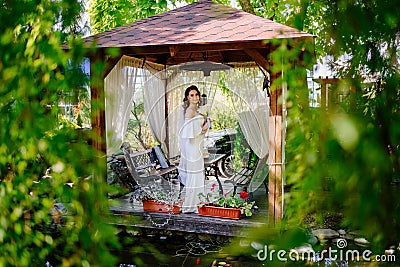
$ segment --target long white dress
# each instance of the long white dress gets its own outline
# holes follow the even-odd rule
[[[185,185],[185,190],[184,199],[182,207],[182,212],[186,213],[191,212],[197,212],[197,204],[200,202],[197,194],[205,192],[205,184],[204,163],[203,152],[204,134],[202,134],[202,126],[204,122],[204,118],[199,113],[192,118],[185,118],[184,124],[179,131],[179,140],[181,155],[178,168],[180,181]]]

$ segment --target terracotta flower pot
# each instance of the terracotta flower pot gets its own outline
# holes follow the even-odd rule
[[[240,209],[236,208],[226,208],[222,207],[210,206],[204,205],[206,206],[198,207],[198,209],[199,215],[223,218],[234,219],[240,219],[241,212]]]
[[[165,202],[159,202],[154,200],[150,200],[144,199],[142,200],[144,212],[145,211],[150,212],[158,212],[171,213],[176,214],[181,213],[181,208],[178,204],[174,204],[173,208],[172,206],[171,208],[171,204],[163,203]]]

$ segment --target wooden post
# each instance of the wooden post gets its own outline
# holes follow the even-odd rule
[[[106,153],[106,139],[105,108],[105,103],[104,80],[104,62],[104,54],[99,49],[95,56],[91,58],[90,67],[90,73],[91,81],[90,85],[91,89],[91,98],[92,120],[92,128],[93,132],[92,143],[93,147],[99,152],[100,156],[104,156]]]
[[[269,176],[268,187],[269,215],[274,223],[279,222],[282,218],[283,211],[282,202],[282,131],[282,106],[279,102],[282,95],[282,88],[279,84],[271,93],[270,102],[271,114],[270,113],[269,129]],[[281,73],[271,74],[271,85],[281,74]]]
[[[268,186],[269,214],[270,218],[274,224],[280,222],[283,217],[283,207],[284,189],[283,191],[284,164],[285,164],[283,155],[284,151],[284,144],[283,127],[286,127],[283,120],[285,115],[283,111],[282,101],[286,101],[285,99],[281,99],[282,97],[283,90],[286,90],[281,83],[275,83],[275,88],[271,91],[270,104],[271,112],[270,116],[269,135],[269,182]],[[296,88],[292,88],[292,89],[296,95],[296,105],[298,105],[304,114],[308,113],[309,100],[308,99],[307,76],[305,67],[301,63],[294,61],[296,62],[292,62],[292,67],[296,73],[296,77],[304,77],[296,83]],[[283,75],[281,72],[270,74],[271,84]]]
[[[107,173],[106,168],[107,164],[106,157],[106,133],[105,110],[104,74],[104,62],[105,62],[103,50],[98,49],[95,55],[90,58],[90,77],[91,81],[90,85],[91,91],[92,125],[92,145],[97,152],[97,161],[96,167],[101,169],[95,171],[93,179],[94,183],[94,190],[97,190],[99,194],[105,194],[102,189],[101,185],[107,181]]]

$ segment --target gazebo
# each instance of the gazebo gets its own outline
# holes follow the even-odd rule
[[[105,106],[105,78],[119,61],[124,56],[134,57],[144,63],[154,63],[165,68],[187,62],[196,61],[207,61],[235,66],[235,64],[245,64],[250,67],[261,68],[267,75],[271,84],[283,74],[271,71],[271,62],[269,55],[279,46],[277,41],[290,40],[290,48],[304,52],[306,45],[314,43],[312,35],[278,23],[239,10],[214,3],[210,0],[201,0],[192,4],[188,5],[95,35],[85,38],[85,45],[96,48],[87,51],[91,62],[91,87],[92,109],[93,116],[92,127],[94,134],[93,144],[102,156],[106,153],[106,129]],[[284,158],[282,154],[284,141],[282,137],[284,118],[283,106],[279,101],[285,86],[278,86],[270,95],[270,115],[269,140],[270,144],[277,144],[269,148],[269,214],[278,222],[283,216],[283,178]],[[96,67],[95,62],[105,64],[104,68],[100,69]],[[306,75],[304,70],[304,84],[306,84]]]

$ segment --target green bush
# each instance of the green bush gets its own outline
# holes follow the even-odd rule
[[[62,51],[61,43],[76,28],[74,22],[81,9],[77,1],[63,0],[59,1],[24,1],[23,3],[3,2],[0,12],[2,35],[0,39],[0,126],[0,266],[45,266],[47,260],[51,260],[53,266],[114,266],[115,261],[109,252],[109,248],[118,246],[113,228],[105,223],[104,214],[106,204],[105,183],[99,182],[105,170],[104,157],[88,145],[81,132],[69,127],[60,127],[58,119],[58,97],[63,92],[72,92],[83,82],[67,71],[82,62],[83,50],[79,40],[69,42],[74,48],[68,51]],[[63,203],[69,213],[58,210],[55,204]],[[50,166],[52,170],[51,177],[42,178]],[[73,184],[72,190],[67,184]]]
[[[237,116],[233,111],[233,110],[228,107],[224,106],[215,106],[212,110],[212,117],[213,123],[212,121],[213,129],[216,130],[220,130],[232,128],[235,128],[237,121]]]

